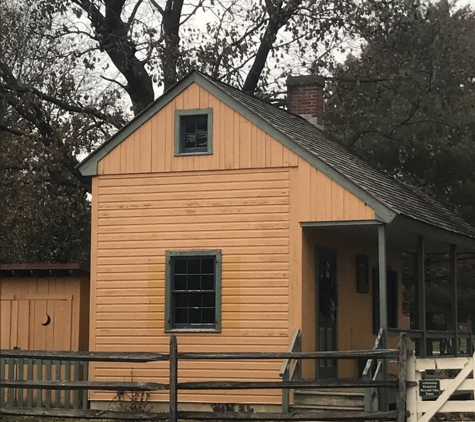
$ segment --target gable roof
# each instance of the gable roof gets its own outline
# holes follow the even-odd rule
[[[246,94],[231,86],[215,80],[197,71],[192,71],[123,128],[79,164],[79,169],[83,175],[97,175],[97,164],[104,156],[162,108],[177,95],[193,83],[198,84],[307,161],[375,209],[377,218],[383,222],[391,222],[395,216],[399,215],[455,233],[475,239],[475,229],[441,204],[415,187],[400,182],[375,168],[372,164],[358,156],[333,136],[299,116],[273,106],[253,96]]]

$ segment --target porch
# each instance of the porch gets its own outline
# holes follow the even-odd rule
[[[322,222],[302,222],[303,248],[303,280],[304,314],[311,315],[313,306],[315,314],[314,321],[310,316],[302,325],[302,350],[343,350],[372,347],[377,334],[380,333],[380,348],[396,347],[391,337],[397,337],[402,332],[407,333],[413,342],[417,356],[471,356],[473,352],[473,333],[458,317],[458,266],[457,259],[460,254],[473,254],[475,250],[475,240],[466,236],[418,222],[402,216],[397,216],[388,225],[377,220]],[[427,308],[426,257],[430,254],[444,255],[448,260],[448,283],[450,299],[450,309],[439,309],[446,319],[441,329],[436,329],[427,321]],[[335,274],[330,282],[335,284],[333,293],[331,288],[325,287],[323,269],[326,253],[333,262]],[[324,320],[324,301],[329,300],[335,303],[330,319],[337,320],[330,335]],[[403,271],[402,266],[407,265],[409,258],[412,262],[412,273],[402,283]],[[413,300],[410,313],[402,307],[409,297]],[[338,376],[348,376],[348,370],[338,370]],[[347,339],[357,333],[359,340]],[[404,298],[404,289],[411,290]],[[357,314],[358,326],[354,321]],[[309,335],[305,330],[315,332]],[[315,297],[312,304],[311,296]]]

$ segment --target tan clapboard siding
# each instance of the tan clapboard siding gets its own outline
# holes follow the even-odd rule
[[[284,168],[255,170],[181,172],[126,176],[121,175],[98,177],[94,193],[97,216],[94,237],[96,250],[94,271],[95,288],[91,345],[94,350],[125,350],[168,351],[169,336],[164,333],[165,250],[220,249],[223,255],[222,274],[222,333],[195,334],[178,334],[179,349],[183,351],[265,351],[286,350],[289,340],[289,171]],[[248,362],[192,364],[185,362],[179,366],[182,379],[277,379],[281,361],[262,364]],[[94,379],[126,379],[131,376],[131,365],[96,364],[93,369]],[[165,381],[166,372],[160,371],[157,363],[152,370],[142,370],[140,365],[133,366],[133,376]],[[280,391],[256,393],[250,403],[279,403]],[[213,402],[229,402],[229,394],[213,394]],[[209,401],[208,392],[193,396]],[[141,211],[149,212],[145,218]],[[94,395],[95,400],[103,395]]]
[[[98,163],[98,174],[121,174],[163,172],[182,172],[198,170],[239,169],[296,166],[298,162],[298,156],[274,140],[262,130],[196,84],[192,84],[120,144]],[[174,157],[174,110],[192,109],[213,108],[213,155],[203,155]]]

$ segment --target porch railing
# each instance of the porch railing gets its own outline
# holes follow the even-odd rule
[[[302,375],[301,360],[288,358],[284,360],[279,374],[283,382],[285,382],[301,380]],[[301,330],[297,329],[289,345],[288,352],[302,352],[302,345],[301,341],[302,337]],[[282,412],[287,413],[289,412],[290,398],[290,389],[286,388],[282,388]]]
[[[472,356],[474,352],[474,338],[472,332],[462,332],[429,330],[415,329],[404,329],[390,328],[387,335],[395,337],[402,333],[406,333],[410,339],[414,342],[416,355],[422,357],[434,356],[437,357],[451,356],[455,357],[460,356]]]
[[[382,366],[383,362],[382,359],[370,358],[367,361],[362,374],[362,378],[367,381],[376,381],[382,379]],[[380,407],[379,401],[380,397],[379,391],[377,387],[369,387],[364,389],[364,405],[365,411],[370,412],[378,411]],[[373,347],[372,350],[378,350],[382,348],[382,340],[384,333],[384,329],[380,328]]]

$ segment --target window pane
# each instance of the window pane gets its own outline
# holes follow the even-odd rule
[[[175,275],[174,280],[174,289],[175,291],[180,290],[187,290],[186,277],[186,275]]]
[[[190,258],[188,261],[188,274],[200,274],[200,263],[201,259],[199,258]]]
[[[193,116],[189,117],[183,117],[183,125],[185,134],[194,134],[196,129],[195,120]]]
[[[191,291],[200,291],[200,276],[198,275],[189,275],[188,278],[188,290]]]
[[[195,118],[196,122],[196,126],[197,130],[202,131],[207,131],[208,127],[207,128],[208,124],[207,125],[208,120],[207,116],[198,116]]]
[[[174,299],[175,308],[184,308],[188,307],[188,295],[184,293],[175,293],[174,295],[175,301]]]
[[[174,320],[176,324],[187,324],[188,322],[188,310],[185,308],[175,308],[175,311]]]
[[[201,272],[205,274],[214,274],[215,270],[215,259],[213,258],[203,258],[201,261]]]
[[[202,275],[201,280],[201,290],[205,291],[210,290],[214,290],[215,286],[215,279],[214,275],[210,274],[208,275]]]
[[[188,149],[195,148],[196,144],[196,136],[193,132],[193,134],[186,134],[185,137],[185,149]]]
[[[206,324],[214,324],[215,320],[215,310],[214,308],[212,309],[203,309],[202,312],[202,322]]]
[[[197,308],[198,309],[189,309],[189,323],[192,324],[198,324],[202,323],[201,316],[201,309]]]
[[[201,294],[199,293],[190,293],[189,296],[189,307],[194,308],[200,308],[201,306]]]
[[[206,147],[207,145],[207,132],[205,131],[197,131],[196,136],[196,146],[202,148]]]
[[[187,272],[187,260],[182,258],[175,258],[173,259],[174,267],[174,274],[186,274]]]
[[[213,293],[204,293],[201,295],[202,305],[203,307],[212,308],[216,307],[215,306],[215,294]]]

